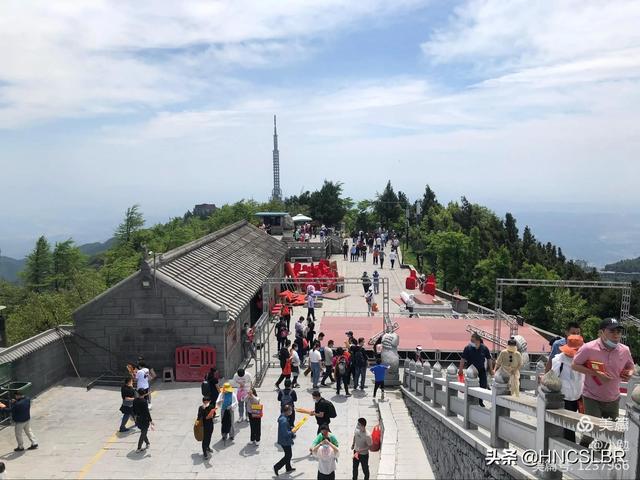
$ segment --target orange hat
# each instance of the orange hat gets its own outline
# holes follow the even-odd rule
[[[578,335],[571,335],[567,337],[567,343],[559,348],[564,354],[570,357],[574,357],[580,347],[584,344],[584,340],[582,336]]]

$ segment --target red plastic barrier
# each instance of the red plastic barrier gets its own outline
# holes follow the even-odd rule
[[[369,450],[375,452],[380,450],[381,446],[382,438],[382,432],[380,426],[381,425],[375,425],[377,426],[373,427],[371,436],[372,438],[372,444]]]
[[[415,277],[407,277],[405,283],[405,288],[409,290],[413,290],[416,289],[417,284],[416,279]]]
[[[202,381],[211,368],[216,366],[216,348],[205,345],[191,345],[177,348],[175,353],[176,373],[176,381]]]

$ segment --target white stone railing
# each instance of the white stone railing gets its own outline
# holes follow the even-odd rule
[[[640,406],[628,395],[622,396],[619,407],[626,410],[622,421],[615,422],[574,412],[564,409],[563,394],[537,386],[537,396],[525,393],[515,396],[510,394],[508,385],[497,383],[495,379],[491,390],[480,388],[476,369],[466,369],[464,383],[459,382],[457,368],[453,363],[445,370],[438,362],[432,367],[427,361],[423,364],[411,361],[405,363],[402,388],[404,394],[410,397],[431,414],[451,419],[450,426],[466,430],[465,436],[478,436],[472,445],[481,450],[478,446],[484,441],[491,450],[515,449],[557,454],[557,458],[543,459],[545,477],[562,478],[563,471],[573,478],[635,479],[640,477],[640,467],[638,463],[638,447],[640,439]],[[584,448],[563,438],[564,429],[581,432],[580,425],[594,426],[588,435],[596,440],[610,444],[625,446],[623,462],[618,456],[616,464],[591,465],[559,463],[561,456],[572,450],[577,454]],[[630,392],[637,388],[640,392],[640,377],[634,375],[626,385]],[[535,470],[518,456],[518,466],[526,470]],[[480,400],[491,403],[491,408],[479,406]],[[627,428],[623,431],[619,428],[621,424]],[[485,433],[478,431],[479,426]],[[539,372],[528,372],[535,375]]]

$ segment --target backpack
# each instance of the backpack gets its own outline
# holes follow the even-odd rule
[[[353,357],[353,361],[354,365],[359,367],[366,366],[367,362],[366,356],[365,355],[361,348],[358,348],[354,353]]]
[[[281,338],[286,338],[288,335],[288,331],[286,327],[287,326],[282,326],[279,333]]]
[[[303,348],[305,351],[308,350],[309,346],[309,342],[308,341],[306,338],[303,338]]]
[[[338,374],[342,376],[347,374],[347,365],[346,361],[344,357],[341,357],[338,362],[337,364],[337,368]]]
[[[335,407],[333,403],[327,400],[325,400],[326,403],[329,408],[327,413],[328,413],[329,418],[332,419],[337,417],[337,413],[335,409]]]
[[[294,402],[291,394],[291,390],[286,390],[286,389],[282,391],[281,401],[281,409],[285,407],[287,405],[292,405],[293,407]]]
[[[201,392],[203,397],[210,397],[211,395],[211,391],[209,383],[205,380],[204,380],[201,385]]]

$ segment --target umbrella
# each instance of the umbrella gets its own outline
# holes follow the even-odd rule
[[[302,214],[298,214],[292,218],[293,222],[308,222],[312,221],[312,218],[309,217]]]

